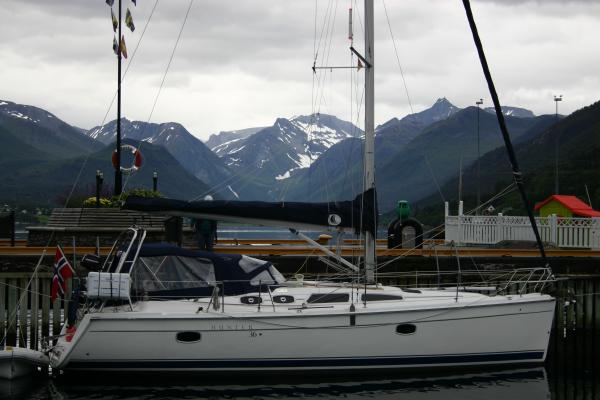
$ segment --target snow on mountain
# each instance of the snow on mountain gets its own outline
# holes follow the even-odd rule
[[[531,118],[535,117],[534,113],[527,109],[517,107],[507,106],[501,106],[502,112],[505,116],[510,116],[520,118]],[[495,114],[495,107],[487,107],[483,110],[489,113]]]
[[[256,127],[254,128],[248,128],[239,130],[229,131],[222,131],[217,134],[212,134],[209,138],[205,143],[214,153],[220,156],[228,153],[228,147],[230,143],[234,143],[239,140],[244,139],[265,128],[266,127]]]
[[[83,134],[79,129],[68,124],[46,110],[34,106],[19,104],[5,100],[0,100],[0,125],[13,132],[17,133],[20,139],[42,151],[58,155],[70,157],[95,151],[103,147],[101,144]]]
[[[204,143],[194,136],[180,124],[172,122],[158,124],[139,121],[131,121],[122,117],[121,122],[122,137],[150,143],[164,147],[178,160],[181,165],[199,179],[213,187],[218,187],[223,195],[229,198],[235,198],[240,190],[232,186],[225,191],[222,185],[232,179],[232,174],[219,157],[214,154]],[[87,135],[106,144],[113,142],[116,136],[116,119],[102,126],[92,128]]]
[[[271,127],[264,128],[253,134],[245,137],[234,137],[214,147],[213,151],[221,157],[229,167],[252,174],[268,181],[276,180],[280,181],[288,178],[297,170],[306,168],[325,151],[335,144],[345,139],[362,135],[362,131],[351,123],[326,114],[314,114],[306,116],[296,116],[290,119],[278,118]]]

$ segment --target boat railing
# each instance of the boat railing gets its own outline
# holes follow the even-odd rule
[[[403,288],[456,290],[457,294],[463,292],[477,292],[490,295],[523,295],[529,293],[540,293],[551,283],[556,280],[549,268],[521,268],[513,270],[496,270],[492,271],[474,270],[462,270],[459,277],[457,272],[420,271],[380,274],[380,284],[368,285],[373,288],[381,287],[382,284]],[[266,306],[275,310],[277,305],[273,295],[273,289],[283,286],[313,286],[321,288],[328,288],[333,292],[353,287],[360,288],[364,287],[364,282],[357,280],[350,280],[340,274],[334,274],[328,275],[320,274],[315,276],[303,275],[301,280],[290,280],[282,285],[271,281],[228,280],[203,282],[206,286],[213,288],[209,295],[195,297],[185,296],[175,296],[170,299],[187,299],[196,301],[203,300],[209,303],[204,307],[199,307],[197,312],[204,311],[225,312],[226,298],[231,294],[231,285],[236,285],[242,283],[254,283],[255,291],[240,295],[248,296],[247,305],[255,305],[259,311]],[[139,296],[134,296],[135,300],[151,300],[146,294]],[[181,283],[188,284],[193,282],[183,281],[166,281],[165,284]],[[165,300],[170,296],[159,296],[155,299]],[[271,300],[266,305],[263,300]]]
[[[542,267],[522,268],[505,270],[497,269],[489,270],[479,269],[455,271],[420,271],[382,273],[378,275],[379,280],[385,284],[394,286],[416,288],[456,288],[460,291],[470,290],[475,291],[484,291],[490,294],[519,294],[543,292],[555,279],[550,268]]]
[[[532,290],[534,292],[541,292],[549,283],[554,281],[554,277],[550,268],[545,267],[541,268],[519,269],[514,271],[510,278],[506,283],[504,287],[500,288],[499,292],[507,292],[510,286],[516,286],[518,290],[518,294],[523,294],[527,292],[527,289],[533,285]]]

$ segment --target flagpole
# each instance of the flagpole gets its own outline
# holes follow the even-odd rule
[[[122,19],[122,13],[121,0],[118,0],[118,49],[117,53],[118,65],[118,85],[117,108],[117,121],[116,144],[116,154],[115,177],[114,195],[117,196],[121,194],[122,190],[121,156],[121,70],[122,48],[122,35],[121,31]]]

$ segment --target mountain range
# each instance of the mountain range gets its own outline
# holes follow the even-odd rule
[[[165,148],[183,167],[198,179],[215,188],[221,197],[230,198],[235,198],[239,189],[235,188],[233,183],[223,185],[223,182],[231,182],[233,174],[222,160],[211,151],[204,143],[194,136],[180,124],[171,122],[159,124],[139,121],[131,121],[122,117],[121,124],[121,131],[122,137],[142,142],[142,153],[147,143]],[[116,120],[103,125],[95,127],[85,132],[87,136],[104,144],[109,145],[116,141]]]
[[[215,147],[213,151],[221,157],[230,168],[245,176],[245,181],[270,187],[271,197],[274,193],[273,188],[277,186],[277,181],[282,181],[287,179],[297,171],[306,168],[324,152],[332,146],[345,139],[361,135],[362,131],[351,123],[340,120],[334,116],[323,114],[315,114],[307,116],[298,116],[290,119],[278,118],[272,126],[264,128],[249,136],[224,143]]]
[[[532,206],[536,203],[555,193],[555,174],[556,150],[558,144],[558,168],[559,194],[574,195],[596,207],[600,204],[600,157],[600,101],[572,113],[566,117],[557,119],[555,115],[538,116],[538,124],[514,143],[515,152],[524,177],[525,187]],[[462,178],[462,189],[461,198],[465,203],[465,211],[476,207],[476,191],[479,182],[482,202],[487,202],[512,183],[511,168],[504,148],[498,148],[483,155],[480,160],[479,181],[475,164],[465,169]],[[432,223],[439,222],[443,213],[443,207],[440,195],[436,193],[422,199],[417,203],[418,217],[425,222]],[[486,210],[491,204],[495,213],[521,214],[525,213],[519,194],[515,190],[485,205]],[[452,203],[452,213],[456,214],[456,204],[459,184],[458,177],[452,177],[440,190],[445,199]]]
[[[145,160],[143,168],[129,178],[128,184],[150,187],[152,171],[159,172],[159,189],[170,197],[190,199],[209,192],[224,199],[329,201],[352,198],[362,190],[362,164],[363,132],[353,124],[325,113],[288,118],[277,118],[271,126],[218,132],[204,144],[179,123],[171,122],[158,124],[121,119],[123,137],[140,147]],[[392,209],[397,200],[404,199],[428,207],[427,199],[439,198],[439,191],[449,198],[456,178],[462,169],[465,192],[472,191],[470,173],[479,155],[483,164],[509,171],[503,159],[502,142],[493,109],[470,107],[462,109],[441,97],[428,109],[399,118],[393,118],[378,126],[375,133],[376,175],[380,211]],[[116,132],[116,121],[87,130],[71,126],[45,110],[0,100],[0,166],[5,172],[1,174],[0,198],[5,201],[18,199],[34,201],[42,197],[50,202],[59,194],[68,190],[82,166],[82,181],[92,185],[96,169],[103,169],[107,186],[113,181],[110,160]],[[534,152],[536,140],[540,140],[557,123],[556,116],[534,116],[531,111],[516,107],[502,107],[513,140],[518,146],[530,144],[529,151]],[[484,190],[493,190],[511,174],[486,174]],[[477,118],[479,118],[479,154],[477,149]],[[527,157],[526,165],[535,157]]]

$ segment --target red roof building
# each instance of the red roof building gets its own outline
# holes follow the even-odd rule
[[[569,195],[552,195],[541,202],[536,204],[534,208],[535,211],[539,211],[541,217],[546,217],[550,215],[555,214],[560,217],[600,217],[600,211],[593,210],[592,207],[587,204],[575,196]]]

